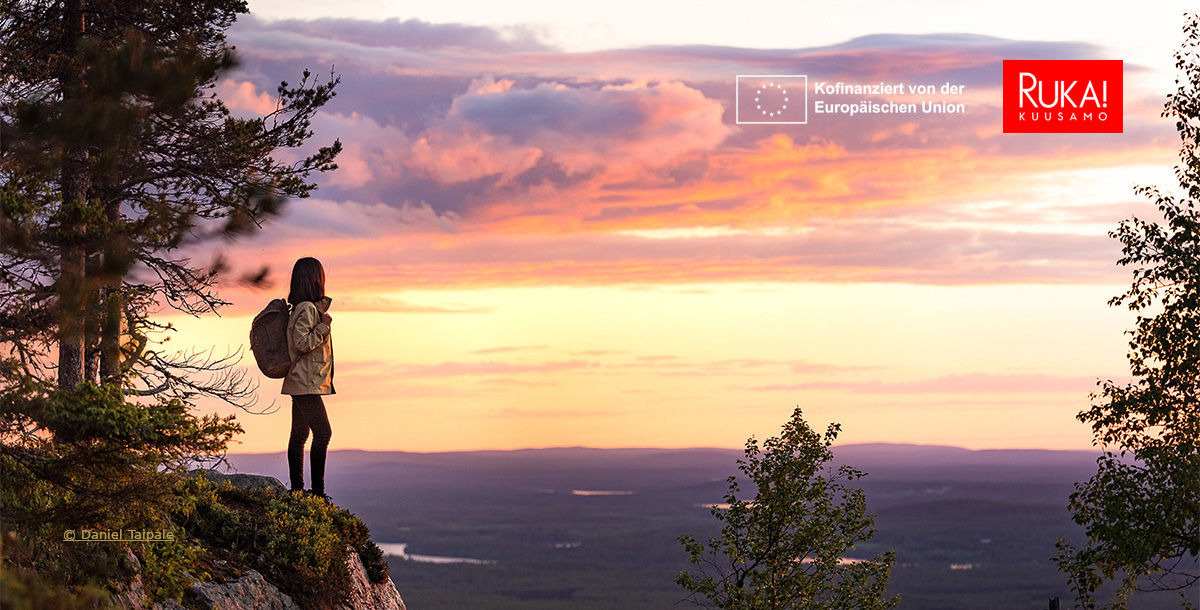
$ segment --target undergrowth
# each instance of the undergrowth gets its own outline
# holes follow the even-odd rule
[[[227,481],[219,484],[202,477],[181,477],[165,474],[173,487],[166,503],[157,507],[145,507],[136,523],[75,523],[72,531],[129,529],[169,533],[173,540],[129,543],[67,541],[63,531],[39,528],[4,531],[2,572],[3,608],[104,608],[108,597],[97,592],[115,591],[139,573],[151,600],[173,599],[194,607],[190,584],[197,580],[221,580],[238,578],[253,568],[304,608],[330,608],[348,598],[350,581],[346,566],[350,551],[358,553],[370,582],[378,583],[388,579],[388,567],[379,548],[370,539],[368,528],[350,512],[303,494],[238,489]],[[32,485],[26,494],[7,494],[4,509],[32,512],[47,504],[47,496],[62,492],[47,486]]]

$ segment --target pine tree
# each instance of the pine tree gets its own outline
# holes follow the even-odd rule
[[[277,160],[277,151],[304,146],[311,135],[310,119],[334,94],[337,78],[320,84],[306,71],[298,86],[279,85],[276,111],[263,118],[235,118],[213,93],[217,77],[236,63],[223,33],[247,7],[242,0],[159,2],[112,0],[0,0],[0,139],[0,287],[0,313],[5,341],[22,374],[44,377],[55,368],[59,386],[71,387],[85,379],[130,385],[139,380],[141,393],[173,392],[179,397],[206,390],[233,401],[242,396],[236,374],[207,385],[188,378],[188,369],[217,370],[228,361],[188,355],[174,361],[144,347],[157,326],[146,314],[151,303],[162,301],[191,314],[210,313],[225,304],[213,291],[220,265],[205,269],[173,253],[188,242],[249,232],[278,211],[285,198],[307,196],[315,185],[307,181],[311,172],[332,170],[341,143],[335,142],[291,164]]]
[[[242,0],[0,0],[0,305],[0,511],[5,517],[1,579],[10,587],[13,578],[76,587],[108,583],[127,569],[125,547],[68,544],[64,531],[161,528],[181,535],[171,543],[130,548],[143,561],[143,575],[177,595],[200,552],[169,517],[177,501],[178,471],[224,455],[227,442],[241,429],[232,417],[195,416],[190,400],[201,391],[244,405],[251,390],[226,358],[209,358],[195,352],[171,358],[150,347],[153,332],[167,328],[149,315],[162,301],[192,314],[209,313],[224,304],[214,290],[218,267],[203,268],[176,254],[187,243],[242,234],[278,212],[284,199],[309,195],[311,172],[335,169],[338,141],[287,164],[276,153],[308,144],[311,118],[334,94],[335,76],[320,84],[306,71],[298,86],[279,85],[275,111],[262,118],[236,118],[213,94],[218,77],[236,63],[223,33],[247,7]]]

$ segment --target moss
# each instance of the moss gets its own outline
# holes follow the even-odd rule
[[[317,498],[297,493],[280,494],[265,490],[246,490],[233,487],[228,481],[219,485],[202,478],[180,479],[173,520],[206,549],[214,567],[220,557],[226,572],[254,568],[304,607],[330,607],[348,598],[350,582],[346,567],[348,547],[359,554],[371,582],[381,582],[388,577],[387,565],[379,548],[371,541],[367,527],[350,512],[327,504]]]

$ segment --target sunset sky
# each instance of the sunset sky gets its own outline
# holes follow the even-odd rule
[[[221,290],[235,305],[205,320],[171,316],[179,331],[169,344],[235,350],[246,343],[250,317],[272,297],[283,296],[294,259],[314,255],[325,264],[332,305],[337,394],[326,401],[334,432],[330,448],[424,451],[565,446],[740,447],[748,436],[773,436],[798,404],[816,427],[840,421],[843,441],[947,444],[975,448],[1088,448],[1091,431],[1074,419],[1100,379],[1127,379],[1126,335],[1134,317],[1105,303],[1130,284],[1130,270],[1116,267],[1120,244],[1105,235],[1124,217],[1154,217],[1153,205],[1132,191],[1139,184],[1173,188],[1178,138],[1160,108],[1175,79],[1172,53],[1182,40],[1184,2],[1162,2],[1131,11],[1061,8],[1050,2],[958,3],[947,2],[751,3],[641,0],[586,4],[542,1],[406,3],[365,0],[251,0],[251,11],[229,32],[242,64],[219,83],[217,94],[240,116],[268,113],[280,80],[296,83],[305,67],[323,80],[339,74],[338,96],[315,119],[313,146],[340,139],[346,150],[311,199],[293,201],[255,237],[190,253],[201,261],[223,252],[240,271],[270,265],[274,291]],[[1124,134],[1003,134],[999,78],[1003,59],[1124,59]],[[965,114],[811,115],[803,126],[735,123],[736,76],[807,74],[809,81],[960,86],[961,95],[866,96],[874,101],[961,102]],[[283,451],[290,417],[277,380],[265,380],[258,406],[282,405],[274,415],[238,415],[246,431],[233,451]],[[207,401],[205,410],[242,413]]]

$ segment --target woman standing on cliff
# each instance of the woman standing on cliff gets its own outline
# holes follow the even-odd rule
[[[291,491],[303,491],[303,460],[304,446],[311,430],[313,439],[310,455],[312,485],[310,493],[327,501],[324,484],[326,453],[332,432],[322,396],[335,393],[333,382],[334,366],[331,332],[332,317],[327,313],[332,300],[325,295],[325,275],[321,263],[315,258],[307,257],[297,260],[292,271],[288,301],[292,308],[288,324],[287,335],[289,355],[295,363],[283,381],[281,393],[292,396],[292,421],[288,450]]]

